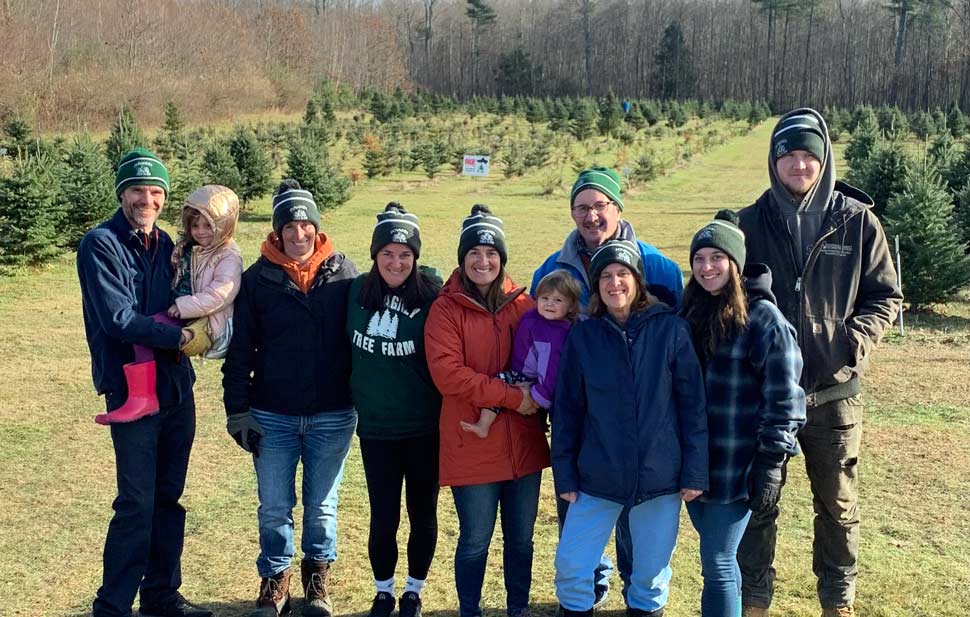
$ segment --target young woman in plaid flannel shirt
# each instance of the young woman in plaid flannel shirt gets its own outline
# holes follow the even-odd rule
[[[732,211],[722,209],[713,221],[694,234],[690,252],[692,275],[683,295],[683,316],[689,322],[695,348],[704,370],[709,436],[710,487],[701,497],[687,504],[688,513],[699,534],[703,577],[702,617],[739,617],[741,578],[735,555],[751,512],[771,508],[780,497],[785,461],[799,452],[795,435],[805,421],[805,395],[799,384],[802,361],[794,329],[777,308],[771,290],[771,273],[764,264],[745,264],[745,238]]]

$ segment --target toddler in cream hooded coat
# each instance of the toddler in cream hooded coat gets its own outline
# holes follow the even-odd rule
[[[239,198],[233,190],[218,185],[206,185],[189,194],[182,211],[182,232],[172,254],[173,271],[173,304],[168,311],[169,315],[185,320],[195,336],[183,349],[186,354],[214,358],[224,358],[232,332],[232,304],[239,290],[243,264],[239,247],[233,239],[239,211]]]

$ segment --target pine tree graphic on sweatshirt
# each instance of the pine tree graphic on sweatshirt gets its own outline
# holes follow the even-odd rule
[[[399,316],[389,309],[382,310],[384,311],[374,313],[369,321],[366,332],[367,336],[384,338],[392,340],[396,340],[399,321]]]

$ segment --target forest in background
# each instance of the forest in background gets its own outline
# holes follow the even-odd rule
[[[272,109],[299,111],[321,78],[341,83],[354,90],[423,90],[466,99],[475,95],[584,95],[720,101],[726,99],[765,100],[777,111],[797,105],[853,107],[859,104],[895,105],[908,111],[958,106],[970,110],[970,0],[407,0],[0,0],[0,117],[23,116],[40,129],[100,128],[111,124],[124,104],[136,110],[144,122],[161,123],[166,102],[175,102],[192,121],[208,121]]]

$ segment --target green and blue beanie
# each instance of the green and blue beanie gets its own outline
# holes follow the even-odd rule
[[[169,185],[170,181],[168,171],[160,159],[147,149],[139,147],[126,154],[119,163],[116,174],[115,183],[115,191],[119,201],[125,189],[130,186],[154,186],[161,187],[167,196],[169,192]]]
[[[712,247],[722,251],[734,261],[740,273],[744,269],[746,257],[745,235],[739,227],[737,214],[730,210],[724,209],[715,214],[715,219],[696,232],[690,246],[690,260],[692,264],[695,253],[702,248]]]
[[[570,206],[573,205],[576,195],[584,189],[594,189],[600,191],[616,204],[621,211],[625,208],[621,196],[621,177],[614,169],[603,167],[597,167],[584,170],[578,176],[572,188],[570,196]]]

